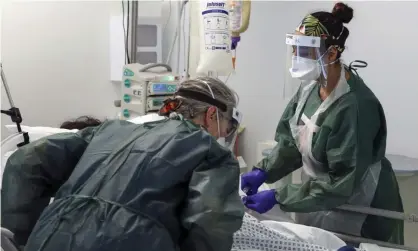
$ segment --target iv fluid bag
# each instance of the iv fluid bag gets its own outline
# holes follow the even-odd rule
[[[233,37],[237,37],[242,33],[243,33],[248,29],[251,10],[251,1],[249,0],[230,0],[230,27],[232,34]]]
[[[231,5],[230,14],[230,26],[232,31],[238,30],[241,28],[242,14],[242,5],[241,1],[232,1]]]
[[[200,1],[199,23],[200,41],[200,57],[197,69],[197,75],[207,75],[210,73],[214,73],[219,76],[228,76],[233,70],[231,50],[230,48],[231,44],[231,36],[229,14],[229,6],[227,1]]]

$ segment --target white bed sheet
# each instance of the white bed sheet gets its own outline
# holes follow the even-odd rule
[[[333,234],[325,230],[317,228],[294,223],[273,221],[261,221],[261,223],[273,230],[278,232],[292,239],[296,239],[305,242],[316,245],[319,245],[331,250],[337,249],[347,244],[342,240]]]
[[[300,226],[298,229],[296,235],[294,232],[297,224],[287,223],[283,225],[279,222],[276,224],[266,224],[265,222],[261,222],[249,214],[245,214],[242,226],[234,235],[232,251],[246,251],[250,250],[269,251],[291,250],[294,251],[334,251],[346,245],[343,241],[332,238],[321,238],[318,234],[307,238],[298,231],[305,231],[306,226]],[[322,233],[327,232],[322,230]],[[287,224],[290,224],[290,228]]]

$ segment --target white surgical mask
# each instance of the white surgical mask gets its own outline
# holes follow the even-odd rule
[[[218,133],[218,137],[217,142],[222,146],[226,147],[226,141],[225,137],[221,137],[220,122],[220,118],[219,113],[217,108],[217,119]]]
[[[289,70],[292,77],[293,78],[297,78],[297,79],[309,81],[318,79],[320,77],[321,71],[321,67],[318,61],[312,59],[301,57],[296,56],[292,56],[292,66]]]
[[[222,146],[226,147],[226,141],[225,137],[219,137],[217,140],[218,143]]]

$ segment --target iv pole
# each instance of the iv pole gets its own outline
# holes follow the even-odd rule
[[[15,107],[14,104],[5,75],[3,70],[2,63],[0,63],[1,75],[1,79],[7,95],[11,108],[8,110],[1,110],[1,113],[7,115],[11,117],[12,122],[16,123],[17,129],[19,134],[22,134],[23,138],[23,142],[22,142],[16,145],[19,147],[23,146],[29,143],[29,136],[27,132],[23,132],[20,125],[22,121],[22,117],[19,108]]]
[[[130,51],[130,55],[131,63],[137,63],[137,51],[138,53],[137,44],[137,37],[138,17],[138,1],[133,0],[132,3],[132,9],[131,16],[131,20],[128,20],[128,22],[131,22],[131,36]]]

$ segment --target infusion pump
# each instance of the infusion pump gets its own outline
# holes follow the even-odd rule
[[[129,64],[124,67],[122,82],[122,88],[121,111],[120,119],[124,120],[128,120],[133,118],[151,113],[157,113],[163,104],[164,100],[173,95],[177,90],[180,79],[178,75],[175,75],[169,71],[158,72],[144,71],[140,70],[145,66],[138,64]]]

